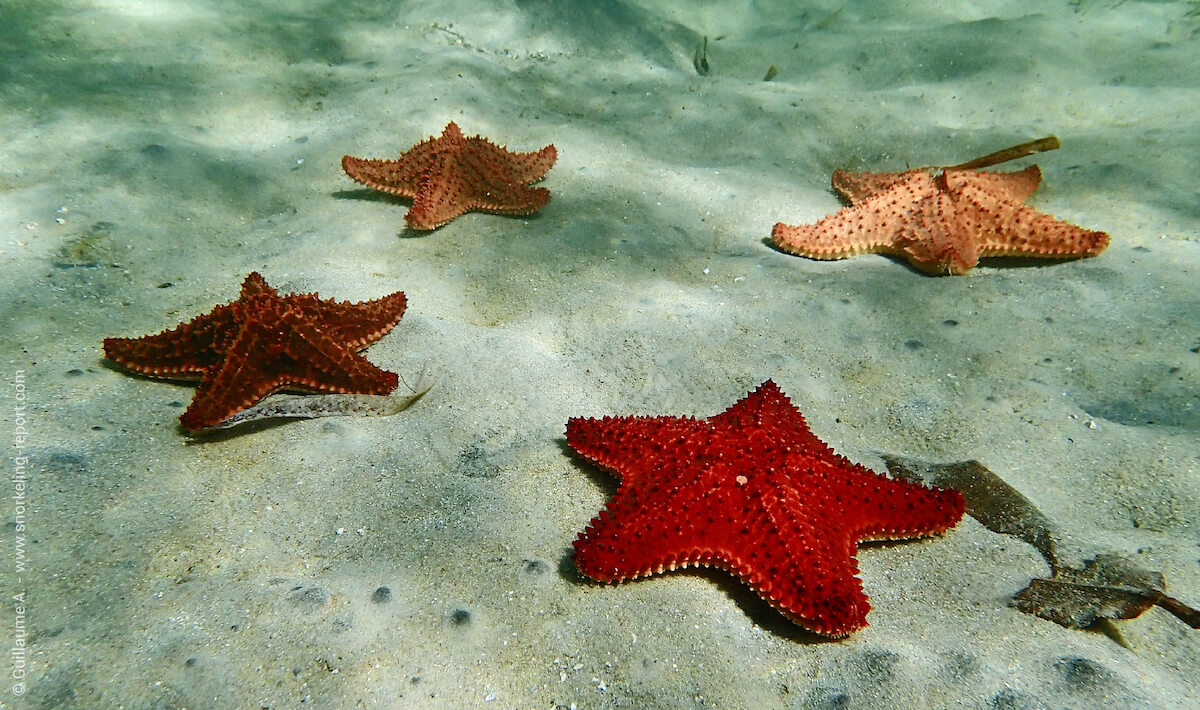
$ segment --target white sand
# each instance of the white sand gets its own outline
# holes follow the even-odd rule
[[[569,543],[614,491],[613,481],[568,454],[561,434],[568,416],[717,413],[771,376],[837,450],[880,471],[879,451],[943,461],[978,458],[1076,536],[1164,573],[1172,594],[1200,605],[1197,526],[1200,521],[1200,211],[1199,22],[1193,3],[921,2],[893,12],[880,3],[702,2],[303,2],[282,13],[239,2],[76,2],[11,4],[0,10],[0,213],[5,379],[0,417],[13,430],[17,372],[25,373],[30,491],[26,572],[14,570],[15,508],[8,502],[0,588],[26,592],[29,674],[21,700],[7,678],[0,707],[773,707],[1166,708],[1196,702],[1200,636],[1158,608],[1119,625],[1128,649],[1100,633],[1072,631],[1010,609],[1006,600],[1047,568],[1033,548],[967,520],[942,538],[862,549],[862,577],[873,604],[869,628],[835,643],[805,635],[726,574],[677,573],[610,588],[577,579]],[[357,301],[404,289],[411,305],[401,325],[366,353],[376,364],[410,377],[432,362],[442,379],[422,401],[395,417],[293,422],[199,444],[175,425],[192,387],[130,376],[102,363],[101,339],[154,332],[235,298],[239,281],[256,268],[277,288]],[[987,262],[967,277],[931,278],[883,256],[819,263],[781,254],[763,244],[774,221],[810,222],[840,207],[827,185],[833,168],[883,170],[956,161],[1053,132],[1064,148],[1038,158],[1046,179],[1032,204],[1063,219],[1112,233],[1112,246],[1097,259],[1036,265]],[[340,155],[393,156],[452,121],[520,151],[554,142],[561,158],[544,182],[554,199],[532,219],[469,214],[430,234],[404,231],[405,201],[366,194],[339,172]],[[699,77],[691,60],[708,35],[710,76]],[[18,623],[10,603],[1,626]]]

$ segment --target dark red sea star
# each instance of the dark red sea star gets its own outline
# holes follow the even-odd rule
[[[913,538],[943,532],[959,522],[965,505],[958,491],[931,488],[879,475],[837,454],[810,431],[802,415],[770,379],[721,414],[700,420],[689,417],[606,417],[599,419],[571,418],[566,427],[567,444],[579,454],[621,478],[617,494],[573,543],[579,571],[598,581],[615,582],[691,565],[717,566],[731,571],[794,622],[820,634],[842,637],[865,626],[869,603],[857,576],[856,543],[865,540]]]
[[[405,294],[398,291],[383,298],[355,303],[319,299],[316,293],[280,295],[255,271],[244,280],[239,298],[175,328],[139,338],[105,338],[103,345],[106,358],[131,371],[148,376],[175,379],[200,379],[200,385],[180,421],[187,430],[199,430],[213,426],[277,390],[288,389],[327,393],[388,394],[398,385],[397,374],[377,368],[357,352],[379,339],[398,323],[406,308]]]

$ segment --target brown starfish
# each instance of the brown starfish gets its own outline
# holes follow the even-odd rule
[[[1097,256],[1109,244],[1109,235],[1063,222],[1022,204],[1038,187],[1042,174],[1036,165],[1011,173],[981,172],[975,169],[1033,152],[1059,147],[1056,137],[1017,146],[961,165],[942,168],[919,168],[897,173],[854,173],[836,170],[832,179],[833,187],[850,202],[850,206],[812,225],[793,226],[777,222],[772,231],[773,242],[783,251],[815,259],[839,259],[867,252],[903,256],[916,268],[932,274],[965,274],[983,257],[1008,256],[1062,258]]]
[[[243,281],[239,298],[175,328],[139,338],[106,338],[103,345],[106,358],[129,370],[152,377],[202,380],[180,423],[190,431],[212,427],[277,390],[290,389],[328,393],[387,394],[397,387],[397,375],[374,366],[357,352],[379,339],[398,323],[406,308],[405,294],[399,291],[379,299],[356,303],[319,299],[316,293],[280,295],[255,271]]]
[[[541,179],[554,164],[557,157],[556,148],[551,144],[536,152],[514,153],[479,136],[465,138],[457,125],[450,121],[439,138],[429,138],[410,149],[394,160],[362,159],[346,155],[342,159],[342,169],[355,181],[371,188],[415,200],[404,220],[414,229],[431,230],[470,210],[517,215],[532,214],[549,202],[551,192],[544,188],[529,188],[529,184]]]

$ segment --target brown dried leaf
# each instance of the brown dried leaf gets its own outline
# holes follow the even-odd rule
[[[1013,605],[1021,611],[1047,619],[1069,628],[1082,628],[1092,625],[1098,618],[1127,619],[1137,617],[1164,596],[1162,575],[1133,567],[1116,556],[1101,554],[1085,562],[1082,569],[1067,567],[1060,569],[1051,579],[1034,579],[1027,588],[1015,595]]]
[[[990,530],[1019,538],[1037,549],[1055,571],[1058,567],[1055,539],[1059,537],[1058,529],[1029,499],[977,461],[973,460],[947,464],[932,463],[880,453],[891,475],[940,487],[954,488],[962,493],[966,506],[966,512]]]
[[[1020,610],[1071,628],[1084,628],[1101,619],[1134,619],[1153,605],[1158,605],[1193,628],[1200,628],[1200,611],[1166,595],[1163,574],[1143,569],[1132,562],[1111,554],[1098,554],[1081,568],[1061,567],[1055,550],[1064,534],[1031,501],[977,461],[942,464],[912,460],[887,454],[881,454],[891,474],[901,478],[959,490],[964,496],[966,512],[992,531],[1017,537],[1037,548],[1050,565],[1053,575],[1047,579],[1034,579],[1027,588],[1015,595],[1013,605]]]

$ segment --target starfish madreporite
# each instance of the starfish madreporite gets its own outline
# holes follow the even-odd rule
[[[794,622],[822,635],[843,636],[866,626],[870,605],[857,576],[856,543],[865,540],[913,538],[942,532],[956,525],[965,510],[960,493],[887,478],[837,455],[810,431],[802,415],[770,379],[721,414],[699,420],[689,417],[605,417],[601,419],[571,418],[566,427],[567,444],[580,455],[621,478],[617,494],[574,542],[575,560],[581,572],[601,582],[617,582],[690,565],[717,566],[732,572]]]
[[[277,390],[289,389],[327,393],[387,394],[397,387],[398,375],[378,368],[357,352],[380,339],[399,322],[406,308],[406,296],[399,291],[378,299],[356,303],[319,299],[316,293],[279,295],[258,272],[251,272],[243,282],[239,298],[167,331],[138,338],[105,338],[103,345],[106,358],[131,371],[147,376],[175,379],[200,379],[200,385],[179,422],[191,431],[212,427]]]
[[[1035,164],[1020,171],[1005,173],[985,172],[969,169],[915,169],[897,173],[852,173],[839,170],[833,173],[832,186],[850,202],[850,206],[811,225],[794,226],[777,222],[771,237],[780,250],[814,259],[839,259],[863,253],[877,253],[901,256],[918,269],[933,274],[965,274],[983,257],[1006,256],[1064,258],[1096,256],[1109,244],[1109,234],[1088,230],[1056,219],[1022,204],[1039,187],[1041,172]]]
[[[546,188],[530,188],[529,184],[540,180],[557,161],[556,147],[549,145],[536,152],[515,153],[480,136],[466,138],[454,122],[449,122],[440,137],[426,139],[393,160],[363,159],[346,155],[342,159],[342,168],[350,178],[367,187],[415,200],[404,219],[412,229],[432,230],[471,210],[514,215],[532,214],[549,202],[551,193]]]

